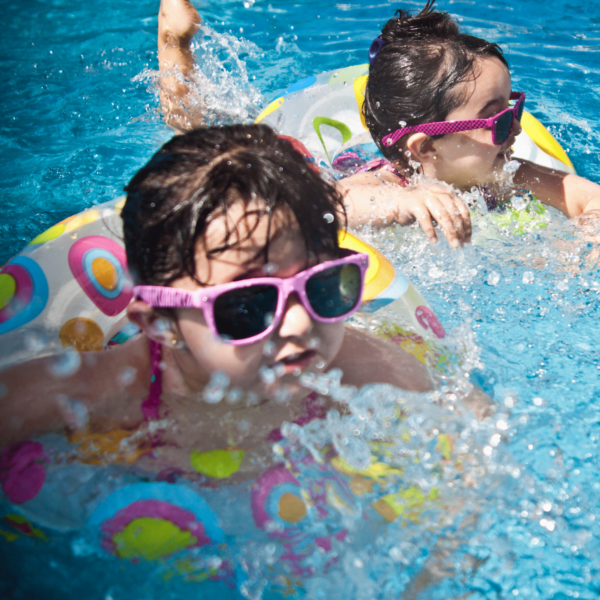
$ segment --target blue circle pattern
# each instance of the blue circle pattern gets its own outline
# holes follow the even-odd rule
[[[102,296],[109,299],[114,299],[118,297],[123,290],[125,277],[121,264],[112,253],[104,249],[98,248],[94,248],[85,252],[82,262],[82,267],[89,281]],[[101,286],[94,276],[92,268],[93,261],[99,258],[107,260],[115,269],[117,273],[117,285],[114,290],[108,290]]]
[[[283,527],[289,528],[293,524],[281,519],[279,513],[280,501],[284,494],[289,493],[300,498],[301,498],[301,490],[299,486],[291,482],[287,482],[275,486],[269,493],[265,503],[265,509],[271,519]]]
[[[8,332],[25,325],[40,315],[46,306],[49,296],[49,288],[47,280],[43,271],[39,265],[31,258],[24,256],[18,256],[10,260],[8,264],[18,265],[25,269],[31,278],[32,284],[32,296],[29,304],[25,306],[23,310],[19,312],[0,325],[0,335]]]

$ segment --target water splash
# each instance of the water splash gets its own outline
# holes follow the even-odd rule
[[[160,79],[164,77],[174,77],[190,86],[191,113],[197,108],[204,115],[206,125],[215,125],[236,122],[248,123],[254,121],[265,101],[263,95],[250,81],[246,63],[248,59],[258,60],[263,54],[260,48],[250,41],[225,33],[219,33],[207,25],[202,25],[191,46],[195,59],[194,70],[187,81],[176,68],[162,73],[156,70],[146,69],[133,78],[133,82],[146,82],[150,84],[149,89],[158,101],[158,87]]]

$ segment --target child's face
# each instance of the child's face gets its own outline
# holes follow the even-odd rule
[[[434,152],[431,162],[423,165],[426,175],[451,184],[460,189],[467,189],[474,185],[482,185],[492,183],[502,178],[507,153],[521,129],[520,125],[515,121],[512,133],[502,146],[493,145],[491,129],[480,129],[446,135],[442,138],[433,142]],[[497,58],[492,57],[479,60],[475,67],[478,74],[475,80],[466,83],[467,101],[451,112],[445,120],[465,120],[483,118],[488,118],[507,108],[511,91],[511,81],[508,69]]]
[[[287,393],[291,399],[304,397],[308,392],[298,384],[298,375],[302,372],[322,372],[334,358],[340,349],[344,332],[343,322],[327,324],[313,321],[294,293],[288,299],[285,312],[279,325],[267,339],[245,346],[233,346],[216,339],[207,326],[202,311],[195,309],[177,309],[178,330],[188,349],[175,351],[179,366],[186,383],[193,389],[201,389],[215,371],[220,370],[227,374],[233,386],[258,394],[261,398],[272,397],[277,393]],[[227,217],[217,217],[207,227],[204,244],[199,243],[196,252],[197,279],[210,285],[224,284],[232,281],[270,275],[287,279],[317,262],[307,262],[305,245],[295,220],[281,211],[274,214],[270,231],[267,217],[245,216],[244,206],[240,202],[229,209]],[[207,258],[207,251],[222,245],[227,226],[239,232],[244,241],[212,258]],[[173,282],[172,287],[194,290],[200,288],[191,278],[187,277]],[[265,384],[259,370],[274,369],[280,376],[275,384]],[[268,266],[261,251],[269,241]],[[257,201],[249,210],[261,208]],[[235,233],[228,242],[235,243]],[[320,256],[321,261],[334,257]]]

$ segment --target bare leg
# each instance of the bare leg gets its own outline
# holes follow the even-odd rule
[[[158,59],[160,71],[167,71],[176,67],[186,79],[193,71],[194,64],[193,57],[190,47],[190,41],[197,32],[202,21],[201,17],[189,0],[161,0],[158,18]],[[203,115],[197,104],[192,107],[189,86],[174,77],[163,77],[160,81],[160,98],[165,115],[164,119],[167,124],[179,131],[185,131],[203,123]]]

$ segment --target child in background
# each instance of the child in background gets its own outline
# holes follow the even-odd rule
[[[509,174],[503,169],[511,157],[511,147],[521,130],[520,120],[525,102],[525,92],[513,92],[508,65],[498,45],[461,32],[449,14],[433,10],[434,0],[429,0],[421,12],[414,17],[404,10],[397,11],[395,18],[388,21],[370,48],[370,67],[363,111],[370,133],[386,159],[386,167],[372,173],[358,174],[343,181],[342,185],[352,197],[369,194],[383,182],[401,184],[418,173],[443,185],[428,187],[427,207],[433,216],[448,202],[448,194],[470,191],[473,186],[482,192],[490,210],[506,202],[518,191],[530,192],[537,200],[560,210],[569,217],[577,217],[585,213],[597,218],[600,214],[600,186],[581,177],[560,172],[523,160],[514,175],[513,185],[505,185]],[[433,242],[435,233],[429,218],[418,221]],[[449,213],[458,231],[460,217]],[[454,191],[449,193],[448,183]]]

